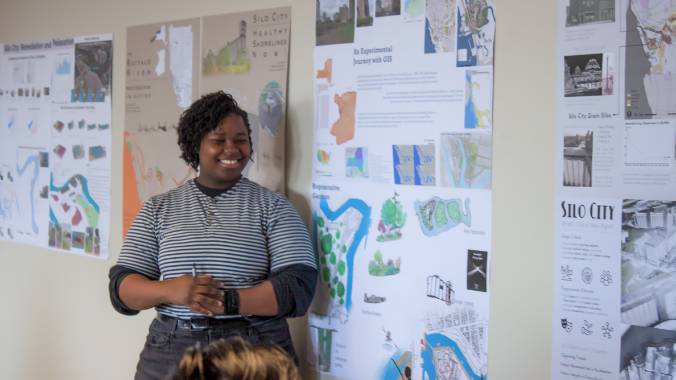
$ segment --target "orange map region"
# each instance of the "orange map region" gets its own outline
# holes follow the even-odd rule
[[[167,186],[163,179],[164,177],[162,172],[158,170],[148,170],[146,166],[145,159],[143,153],[139,148],[135,150],[137,156],[134,158],[134,143],[129,133],[125,131],[125,141],[123,171],[123,236],[125,236],[135,217],[142,207],[145,200],[141,198],[140,194],[142,194],[144,189],[148,192],[148,188],[143,188],[139,189],[139,186],[152,184],[154,191],[151,191],[150,196],[169,190],[172,186]],[[171,177],[174,187],[178,187],[194,176],[196,176],[196,172],[190,167],[185,167],[186,174],[181,178]],[[139,166],[138,171],[134,170],[134,159]],[[141,173],[141,178],[136,178],[136,172]]]
[[[75,213],[72,218],[71,223],[74,226],[78,226],[82,219],[82,215],[79,210],[80,209],[76,209]]]
[[[323,69],[321,69],[317,70],[317,73],[316,78],[318,79],[323,78],[327,79],[328,82],[331,83],[332,77],[332,59],[328,58],[330,59],[325,60]]]
[[[331,135],[335,136],[337,144],[342,144],[353,139],[355,130],[355,113],[357,92],[353,91],[343,93],[342,95],[335,94],[334,101],[338,107],[340,115],[338,119],[332,126],[330,131]]]
[[[128,143],[125,143],[123,151],[123,236],[125,236],[135,217],[140,210],[143,203],[138,194],[137,181],[134,173],[132,152]],[[128,133],[125,131],[125,142],[128,142]]]

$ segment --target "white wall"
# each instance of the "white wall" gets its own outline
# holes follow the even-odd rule
[[[291,55],[288,100],[289,109],[287,153],[288,195],[308,221],[309,207],[312,131],[312,52],[314,40],[314,0],[185,1],[135,0],[0,0],[0,42],[12,42],[55,37],[108,33],[114,33],[113,112],[113,181],[110,259],[106,261],[70,256],[0,241],[0,379],[130,379],[153,312],[147,311],[136,317],[125,317],[114,312],[108,301],[107,272],[117,256],[121,243],[121,159],[124,113],[124,86],[126,31],[127,26],[177,19],[279,6],[292,5]],[[489,357],[489,378],[494,379],[549,379],[551,302],[553,263],[554,80],[555,2],[539,0],[496,0],[498,13],[495,72],[494,187],[494,209]],[[304,320],[293,321],[297,346],[302,353],[305,349]]]

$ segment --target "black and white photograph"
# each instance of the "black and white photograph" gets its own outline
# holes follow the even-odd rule
[[[593,131],[589,130],[572,129],[564,131],[563,152],[563,186],[578,187],[592,187],[592,180],[593,138]]]
[[[400,0],[375,0],[376,9],[375,11],[376,17],[382,17],[389,16],[400,15],[400,11],[401,5]]]
[[[669,331],[643,327],[634,326],[630,326],[622,333],[620,355],[620,379],[671,379],[673,373],[671,369],[673,358],[676,354],[674,350],[676,341],[676,331]]]
[[[660,329],[676,330],[676,201],[645,200],[627,199],[623,201],[622,215],[621,262],[622,267],[621,302],[621,319],[623,323],[638,326],[652,327]]]
[[[566,7],[566,27],[571,27],[581,25],[611,23],[615,21],[615,0],[568,0],[568,4]]]
[[[603,95],[603,54],[597,54],[577,55],[564,57],[564,97],[591,96],[598,96]]]
[[[468,250],[467,253],[467,289],[482,292],[487,292],[487,263],[488,259],[487,257],[488,253],[486,251]]]

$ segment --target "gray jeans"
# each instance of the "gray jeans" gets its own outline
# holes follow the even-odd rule
[[[286,350],[293,359],[298,362],[290,335],[286,319],[241,319],[220,322],[214,326],[191,328],[186,328],[184,323],[178,323],[175,319],[164,317],[152,320],[147,338],[138,363],[134,380],[160,380],[167,379],[174,371],[185,349],[194,345],[198,342],[203,346],[219,339],[235,336],[239,336],[253,344],[275,344]]]

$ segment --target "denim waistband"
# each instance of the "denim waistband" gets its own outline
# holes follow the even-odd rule
[[[156,319],[172,330],[184,330],[197,331],[215,328],[226,328],[230,329],[245,328],[251,326],[251,321],[243,317],[220,319],[203,317],[205,318],[198,318],[182,319],[157,313]]]

